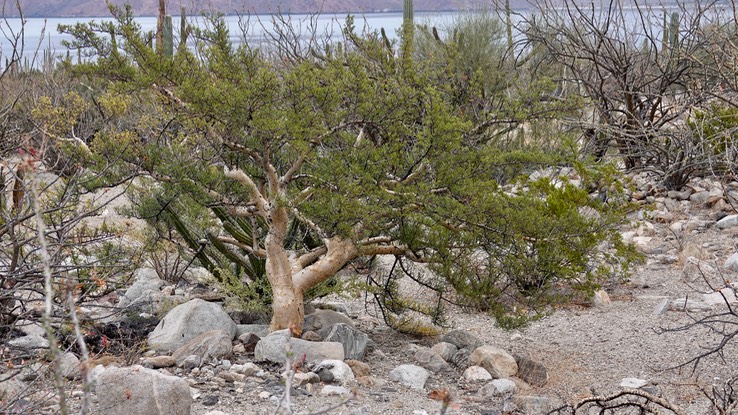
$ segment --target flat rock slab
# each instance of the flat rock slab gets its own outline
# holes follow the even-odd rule
[[[469,366],[463,373],[463,377],[465,381],[470,382],[485,382],[490,381],[493,379],[490,373],[485,369],[479,366]]]
[[[432,349],[423,347],[416,351],[413,357],[416,362],[421,366],[435,373],[448,372],[452,370],[451,366],[439,355],[434,351]]]
[[[738,215],[729,215],[721,219],[716,223],[716,227],[720,229],[725,229],[734,227],[738,226]]]
[[[524,381],[529,384],[537,387],[541,387],[545,386],[548,380],[548,376],[547,371],[544,365],[524,356],[516,355],[514,357],[518,366],[517,376]]]
[[[212,330],[204,333],[191,340],[186,344],[176,350],[172,355],[178,366],[189,356],[194,355],[198,356],[202,362],[211,359],[220,359],[231,354],[232,352],[231,334],[222,330]]]
[[[109,415],[190,415],[192,400],[189,384],[185,380],[175,376],[168,376],[156,371],[137,365],[127,368],[108,367],[97,377],[96,392],[100,407],[105,409],[104,414]]]
[[[325,336],[324,340],[330,342],[338,342],[343,345],[345,358],[359,360],[363,360],[366,354],[367,349],[373,348],[373,342],[369,339],[368,335],[356,329],[351,325],[343,323],[339,323],[332,326],[330,332]]]
[[[16,338],[9,341],[8,344],[10,347],[23,350],[49,349],[49,341],[45,338],[35,334],[31,334],[33,335],[29,335]]]
[[[235,337],[236,331],[236,323],[225,313],[220,305],[199,299],[195,299],[178,306],[173,309],[162,319],[154,330],[148,337],[149,347],[154,350],[172,352],[203,333],[213,330],[222,330],[229,334],[231,339]]]
[[[484,343],[475,336],[465,331],[461,330],[452,330],[445,334],[440,341],[452,344],[459,349],[469,348],[473,350],[478,347],[483,345]]]
[[[176,365],[176,359],[171,356],[154,356],[152,357],[148,357],[143,360],[142,365],[147,368],[154,368],[154,369],[170,367]]]
[[[251,333],[256,335],[259,337],[266,337],[269,333],[269,325],[255,324],[237,324],[237,331],[236,336],[239,337],[245,334]]]
[[[470,364],[483,367],[495,378],[505,378],[515,376],[518,371],[518,366],[514,357],[500,348],[488,345],[484,345],[475,349],[469,357]]]
[[[636,389],[641,388],[648,385],[649,381],[637,378],[625,378],[621,380],[620,386],[624,388],[629,388]]]
[[[389,378],[413,389],[423,389],[427,380],[430,376],[430,372],[422,367],[414,365],[406,365],[401,365],[392,370],[389,374]]]
[[[305,316],[303,331],[315,331],[324,339],[330,332],[333,326],[340,323],[346,324],[352,328],[355,328],[353,321],[346,315],[342,313],[330,310],[319,309]]]
[[[343,344],[336,342],[311,342],[289,336],[287,329],[274,332],[261,339],[257,344],[254,351],[256,361],[267,361],[275,363],[285,363],[287,356],[287,346],[289,337],[289,349],[294,359],[298,360],[305,356],[307,362],[316,363],[326,359],[341,360],[345,359]]]

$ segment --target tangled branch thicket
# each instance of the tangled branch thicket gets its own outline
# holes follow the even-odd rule
[[[557,95],[580,94],[587,102],[579,116],[568,120],[582,132],[584,150],[600,159],[613,150],[621,156],[623,165],[629,171],[651,171],[657,173],[667,188],[678,189],[696,175],[714,174],[735,177],[735,119],[730,116],[738,93],[734,77],[736,46],[733,36],[736,26],[730,2],[679,2],[668,7],[637,1],[632,4],[614,0],[604,2],[601,7],[567,0],[561,5],[551,1],[538,2],[535,13],[520,15],[521,49],[541,50],[546,57],[546,70],[557,69],[560,88]]]
[[[105,306],[80,311],[80,306],[102,298],[117,289],[127,279],[125,271],[135,262],[132,248],[118,243],[119,230],[99,219],[107,204],[123,193],[108,182],[106,192],[99,192],[98,176],[82,167],[88,154],[84,143],[104,120],[83,101],[84,89],[76,89],[67,72],[55,68],[57,62],[50,51],[45,52],[40,64],[32,48],[40,45],[24,45],[25,20],[20,30],[11,30],[11,23],[4,19],[0,23],[4,35],[12,47],[4,56],[10,56],[0,76],[0,345],[0,382],[4,382],[0,413],[34,413],[53,407],[65,414],[71,410],[71,404],[66,398],[71,385],[62,374],[58,359],[67,351],[74,351],[85,361],[101,352],[100,336],[95,336],[97,321],[112,314],[114,308]],[[40,354],[39,350],[12,346],[12,340],[26,333],[43,334],[49,345],[48,353]],[[89,387],[85,387],[83,398],[79,403],[83,414],[88,410]],[[88,373],[82,369],[83,384],[88,385]]]

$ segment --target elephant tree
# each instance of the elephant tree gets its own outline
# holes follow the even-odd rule
[[[134,113],[138,103],[157,102],[158,111],[137,115],[138,123],[130,128],[101,130],[89,145],[96,156],[108,163],[115,161],[117,174],[136,170],[147,176],[149,195],[157,197],[161,212],[174,213],[177,229],[198,253],[211,252],[198,258],[223,282],[254,283],[233,274],[234,269],[265,273],[273,297],[271,330],[290,328],[300,333],[304,315],[304,293],[358,258],[389,255],[429,265],[463,296],[485,295],[485,308],[494,308],[498,297],[531,299],[535,290],[549,290],[558,282],[592,283],[599,268],[590,261],[602,240],[617,239],[611,228],[622,216],[620,208],[589,197],[585,187],[536,181],[502,189],[529,167],[552,161],[552,155],[503,153],[491,146],[478,147],[472,136],[479,131],[438,90],[407,56],[401,57],[376,33],[357,35],[349,18],[340,44],[289,37],[290,30],[277,31],[277,43],[260,50],[248,43],[232,46],[224,20],[213,19],[208,30],[193,31],[200,44],[195,52],[181,49],[171,58],[154,53],[149,38],[133,21],[130,10],[112,7],[119,39],[113,51],[101,33],[110,30],[94,23],[61,28],[77,37],[71,46],[93,49],[98,60],[75,69],[95,87],[117,95]],[[579,215],[581,206],[589,206],[601,214]],[[198,241],[191,226],[198,226],[208,237]],[[524,256],[526,262],[508,270],[507,265]],[[187,215],[195,221],[178,220]]]

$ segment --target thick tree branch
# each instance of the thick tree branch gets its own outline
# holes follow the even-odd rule
[[[258,188],[251,178],[241,169],[235,169],[231,170],[226,166],[224,169],[224,173],[227,178],[232,179],[242,184],[248,192],[250,199],[250,203],[253,203],[255,208],[255,212],[267,219],[268,214],[267,210],[268,202],[259,191]]]
[[[358,251],[352,240],[344,240],[336,237],[331,239],[326,239],[326,248],[327,252],[311,265],[294,274],[293,277],[293,283],[296,290],[303,292],[332,276],[358,255]]]

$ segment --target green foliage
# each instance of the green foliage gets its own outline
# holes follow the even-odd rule
[[[532,109],[555,114],[562,104],[545,102],[543,91],[554,86],[542,78],[529,93],[503,74],[505,36],[502,24],[489,16],[464,18],[444,39],[423,28],[415,50],[412,45],[412,30],[402,36],[400,55],[380,32],[359,36],[348,18],[341,45],[307,52],[264,51],[248,43],[232,46],[223,18],[214,17],[207,29],[196,30],[198,56],[182,49],[170,59],[161,59],[150,46],[150,38],[132,21],[130,9],[113,9],[119,54],[113,54],[97,23],[65,29],[77,38],[74,43],[96,49],[99,60],[74,68],[82,76],[96,78],[94,96],[109,97],[100,107],[112,117],[125,110],[136,122],[114,124],[98,132],[92,145],[95,161],[109,167],[110,178],[134,174],[147,174],[137,195],[138,214],[155,224],[161,236],[180,241],[245,308],[259,309],[273,301],[267,273],[267,240],[280,240],[280,250],[295,258],[321,254],[331,237],[354,242],[360,255],[404,249],[402,256],[430,264],[437,276],[428,286],[443,293],[451,286],[467,304],[487,310],[507,325],[534,316],[575,289],[592,290],[612,269],[605,266],[612,260],[629,260],[613,230],[628,207],[600,202],[589,195],[589,188],[617,184],[615,176],[577,164],[584,185],[578,187],[564,179],[528,179],[529,174],[546,166],[576,165],[567,137],[555,124],[528,120]],[[404,327],[403,309],[437,316],[443,302],[433,305],[396,295],[397,286],[391,280],[374,294],[383,304],[392,326]],[[284,232],[271,223],[283,207],[289,220]],[[251,181],[230,179],[223,171],[239,170]],[[269,203],[269,216],[255,214],[261,203]],[[318,295],[327,285],[316,285],[305,295]],[[328,279],[329,290],[343,290],[343,286]],[[613,252],[600,252],[597,248],[610,242]],[[515,134],[515,140],[501,140],[507,134]],[[507,125],[503,133],[493,126]],[[551,139],[557,144],[540,146]]]
[[[569,299],[579,291],[587,295],[600,284],[619,272],[627,273],[630,260],[638,258],[634,251],[623,244],[613,227],[621,221],[627,207],[609,205],[591,197],[584,186],[578,188],[563,177],[552,181],[546,178],[533,180],[520,178],[509,191],[491,191],[498,187],[497,183],[472,180],[458,182],[450,191],[453,197],[446,200],[449,206],[443,209],[454,213],[444,221],[444,226],[433,229],[440,259],[435,268],[439,274],[444,275],[468,304],[487,310],[506,324],[520,323],[546,312],[549,306]],[[443,240],[462,238],[463,248],[443,249]],[[606,241],[612,246],[609,253],[600,251],[601,244]],[[598,176],[602,173],[588,172],[584,174]]]
[[[430,80],[451,97],[460,108],[470,107],[467,111],[481,110],[480,105],[488,104],[487,100],[501,93],[508,85],[510,72],[503,71],[506,47],[505,27],[496,15],[491,10],[461,14],[444,27],[437,28],[424,25],[419,26],[416,35],[414,52],[419,65],[423,65],[429,76],[438,77]]]
[[[711,160],[710,168],[714,173],[724,175],[730,172],[735,173],[735,164],[738,160],[738,154],[735,149],[738,144],[738,109],[732,106],[714,103],[707,108],[695,110],[693,118],[689,122],[690,128],[701,144],[701,148],[706,154],[706,158]]]

